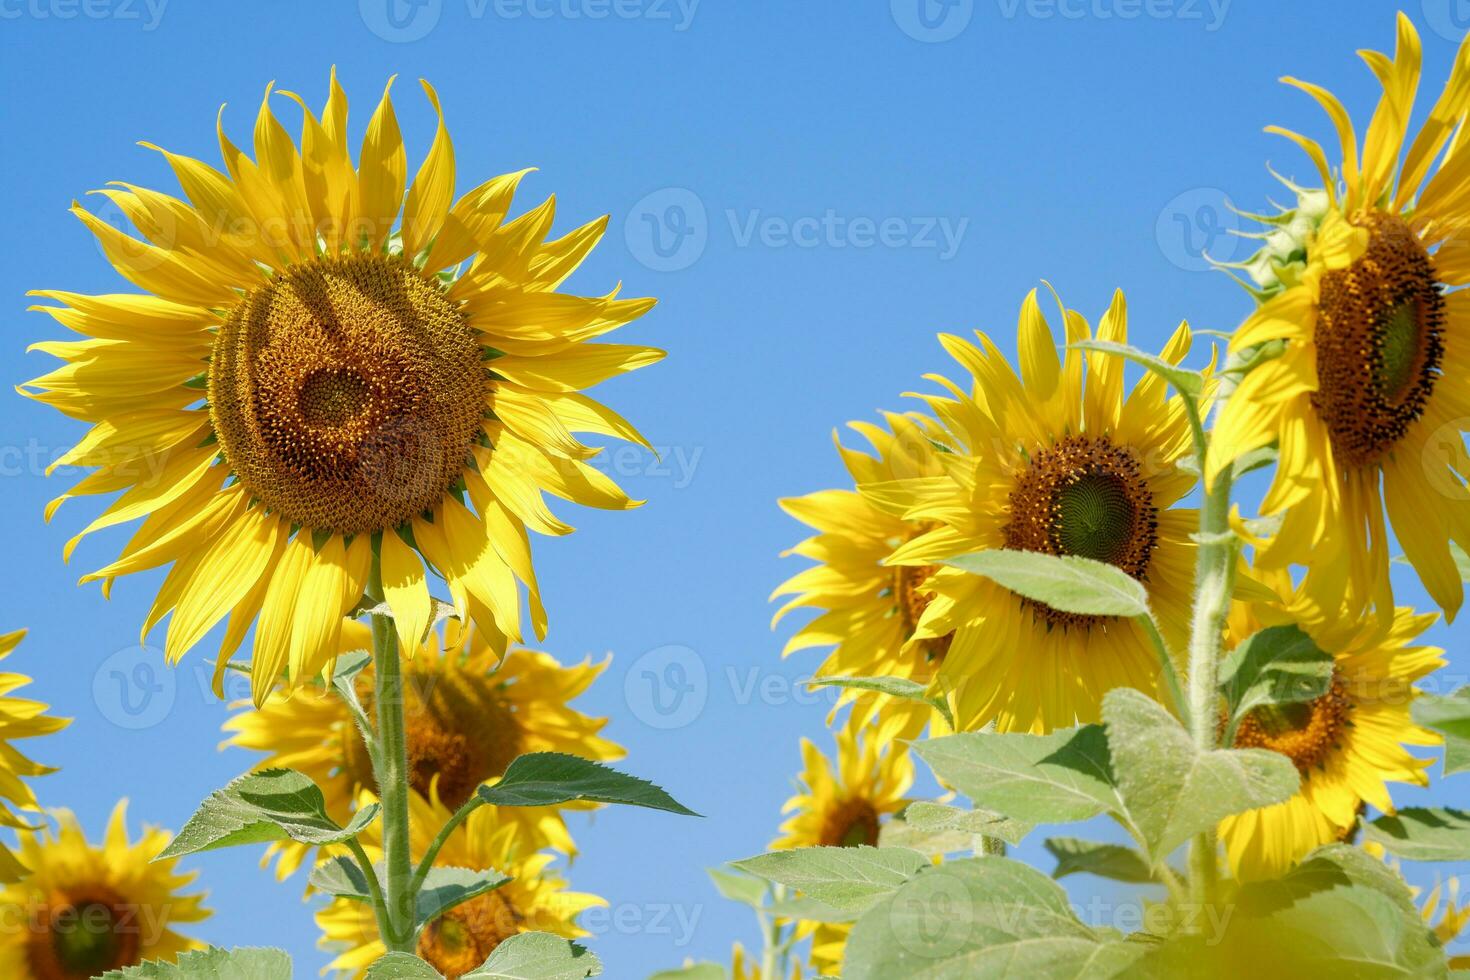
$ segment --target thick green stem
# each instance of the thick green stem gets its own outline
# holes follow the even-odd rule
[[[372,625],[378,753],[376,777],[382,808],[382,831],[384,858],[384,887],[389,933],[382,937],[388,951],[412,952],[415,902],[409,831],[409,790],[404,712],[404,688],[396,632],[390,616],[375,614],[371,618]],[[379,559],[375,553],[367,593],[374,602],[382,603],[383,595]]]

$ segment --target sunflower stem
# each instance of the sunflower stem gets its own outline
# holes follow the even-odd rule
[[[486,804],[479,796],[472,796],[445,823],[427,850],[414,873],[410,888],[413,893],[417,894],[432,867],[439,852],[456,829],[476,810]]]
[[[1204,481],[1203,503],[1200,509],[1194,604],[1189,645],[1189,726],[1195,747],[1201,753],[1214,750],[1219,744],[1219,709],[1218,676],[1224,631],[1234,587],[1237,546],[1230,534],[1229,518],[1233,473],[1228,465],[1210,483],[1206,466],[1207,446],[1196,413],[1191,413],[1196,433],[1197,462]],[[1190,901],[1195,912],[1202,912],[1216,900],[1218,870],[1218,845],[1214,830],[1198,834],[1192,844],[1190,856]],[[1222,379],[1216,406],[1217,411],[1229,395],[1228,379]],[[1190,918],[1199,923],[1204,916],[1197,914]]]
[[[395,628],[390,616],[374,613],[371,617],[375,679],[375,705],[377,716],[378,767],[375,773],[383,809],[384,879],[387,931],[382,937],[388,952],[412,952],[415,912],[414,873],[410,853],[407,747],[404,718],[404,687]],[[367,591],[368,596],[378,604],[383,601],[380,559],[375,548]]]

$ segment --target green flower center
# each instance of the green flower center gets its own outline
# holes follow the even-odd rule
[[[1059,488],[1056,495],[1054,536],[1061,553],[1111,563],[1116,561],[1127,548],[1135,517],[1135,507],[1126,488],[1115,474],[1104,472],[1090,472],[1078,476],[1075,481]]]

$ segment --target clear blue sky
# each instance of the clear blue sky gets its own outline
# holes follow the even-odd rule
[[[839,484],[844,474],[829,444],[834,425],[898,407],[923,372],[950,369],[935,332],[986,327],[1011,351],[1017,303],[1042,277],[1094,319],[1116,285],[1127,289],[1135,338],[1156,346],[1183,316],[1202,328],[1231,328],[1247,310],[1247,298],[1222,276],[1201,271],[1199,244],[1228,256],[1226,197],[1251,210],[1279,191],[1263,164],[1307,179],[1305,159],[1261,128],[1274,121],[1325,136],[1325,120],[1307,98],[1276,83],[1287,72],[1329,85],[1366,119],[1374,83],[1352,51],[1393,45],[1391,5],[1209,0],[931,0],[926,21],[914,0],[438,0],[319,3],[110,0],[0,0],[8,136],[0,152],[9,243],[0,273],[7,323],[0,370],[9,385],[42,373],[49,361],[24,346],[57,333],[46,318],[24,312],[28,287],[106,292],[120,286],[67,204],[110,179],[174,188],[145,139],[219,164],[212,126],[221,101],[235,142],[245,145],[266,82],[324,99],[329,66],[337,64],[361,130],[387,75],[400,72],[398,110],[414,162],[426,151],[433,122],[413,80],[427,76],[439,90],[454,137],[461,183],[534,164],[525,198],[557,192],[560,228],[611,212],[611,234],[572,284],[596,292],[617,281],[662,303],[624,338],[669,349],[665,363],[607,385],[601,392],[665,450],[666,468],[641,455],[613,459],[648,506],[630,514],[575,513],[572,538],[540,541],[536,559],[553,621],[546,648],[568,660],[612,650],[613,666],[582,706],[612,718],[608,733],[629,747],[628,770],[655,778],[709,818],[695,821],[642,811],[608,811],[573,826],[584,853],[571,871],[575,887],[605,895],[617,910],[593,941],[613,978],[638,977],[691,956],[725,960],[731,939],[756,940],[747,913],[718,899],[701,869],[760,851],[774,832],[804,734],[821,737],[826,704],[790,693],[816,658],[780,662],[766,594],[797,566],[777,557],[802,531],[776,509],[775,498]],[[69,480],[42,477],[39,466],[81,435],[80,425],[17,397],[0,398],[6,558],[0,565],[1,629],[29,625],[33,635],[7,666],[36,675],[35,691],[77,721],[35,751],[63,771],[38,783],[46,804],[74,807],[95,835],[117,796],[131,797],[133,817],[177,828],[203,796],[251,763],[248,754],[216,751],[224,708],[207,694],[203,647],[169,675],[149,650],[155,692],[140,729],[127,728],[111,671],[128,659],[160,575],[123,580],[110,602],[74,580],[115,553],[125,535],[98,534],[63,568],[59,549],[97,507],[73,502],[46,528],[40,510]],[[197,932],[215,943],[284,945],[305,977],[325,962],[297,881],[280,887],[242,850],[196,858],[217,914]],[[659,674],[669,656],[703,668],[704,682],[673,728],[659,728],[644,670]],[[1436,93],[1459,37],[1448,0],[1412,0]],[[1462,628],[1436,633],[1461,684],[1470,669]],[[1080,902],[1102,893],[1094,880],[1071,879]],[[1467,781],[1435,795],[1466,802]],[[1423,602],[1423,592],[1403,580],[1401,599]]]

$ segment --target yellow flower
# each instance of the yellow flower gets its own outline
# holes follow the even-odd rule
[[[1451,878],[1446,882],[1437,882],[1421,905],[1421,913],[1426,923],[1430,925],[1437,939],[1447,948],[1458,939],[1470,923],[1470,904],[1459,903],[1459,879]],[[1470,955],[1452,955],[1449,960],[1451,970],[1470,968]]]
[[[10,980],[65,980],[87,977],[147,960],[171,961],[181,952],[201,945],[179,934],[173,927],[207,919],[202,893],[185,893],[196,874],[177,871],[178,859],[152,860],[171,840],[167,831],[146,827],[139,839],[130,842],[126,827],[126,800],[115,806],[101,847],[90,844],[71,812],[54,810],[58,829],[21,835],[21,858],[32,872],[25,880],[0,889],[0,913],[7,918],[0,932],[0,975]]]
[[[757,958],[752,959],[746,952],[741,944],[737,942],[733,947],[731,976],[733,980],[777,980],[777,978],[766,978],[762,967]],[[801,974],[800,963],[792,963],[791,980],[800,980]]]
[[[990,581],[938,563],[963,555],[1000,548],[1080,556],[1113,564],[1145,584],[1165,635],[1181,648],[1190,609],[1196,511],[1175,507],[1196,480],[1181,464],[1194,451],[1185,406],[1155,374],[1145,374],[1125,400],[1123,360],[1115,356],[1070,350],[1059,360],[1055,338],[1031,291],[1019,314],[1020,378],[987,335],[977,332],[978,344],[947,334],[940,341],[973,377],[966,387],[932,375],[953,397],[924,396],[958,451],[940,454],[944,475],[860,484],[860,493],[877,506],[909,521],[931,521],[935,528],[899,547],[887,561],[923,571],[920,591],[928,594],[910,645],[952,636],[938,672],[938,687],[952,698],[957,727],[966,731],[994,722],[999,730],[1041,732],[1098,718],[1103,693],[1119,685],[1155,692],[1160,665],[1145,631],[1135,620],[1071,615],[1020,597]],[[1099,324],[1098,339],[1127,343],[1126,306],[1120,291]],[[1190,330],[1182,323],[1161,354],[1170,363],[1179,363],[1191,348]],[[1090,338],[1090,325],[1074,310],[1064,314],[1067,344]]]
[[[434,632],[405,667],[405,710],[410,787],[425,796],[436,778],[441,801],[454,810],[482,783],[497,779],[517,756],[534,752],[559,751],[603,762],[623,757],[623,748],[599,735],[607,719],[590,717],[568,706],[607,666],[590,662],[564,667],[546,653],[516,647],[502,661],[476,630],[448,620],[442,644]],[[371,766],[350,713],[338,695],[322,689],[309,687],[289,696],[278,692],[257,710],[245,703],[223,726],[233,734],[226,744],[269,753],[255,768],[286,767],[304,772],[324,791],[329,813],[345,821],[361,789],[377,790]],[[575,847],[557,807],[508,807],[503,819],[520,824],[523,839],[573,855]],[[266,859],[279,853],[278,876],[293,874],[310,849],[287,841],[273,846]],[[342,627],[342,651],[370,647],[370,629],[351,621]],[[359,697],[371,712],[374,672],[371,664],[355,679]]]
[[[636,505],[588,461],[597,452],[572,435],[579,431],[643,441],[627,422],[580,391],[663,356],[652,348],[587,343],[648,311],[653,300],[571,296],[556,291],[602,236],[605,217],[549,242],[555,198],[514,220],[505,221],[524,171],[488,181],[451,203],[455,180],[454,153],[442,117],[426,161],[408,185],[404,148],[386,90],[368,128],[355,169],[346,142],[347,100],[334,75],[320,121],[304,104],[300,152],[270,109],[270,87],[256,120],[253,161],[219,132],[228,177],[199,161],[166,152],[188,201],[127,184],[103,190],[147,240],[132,239],[76,205],[114,266],[145,294],[93,296],[41,290],[59,305],[40,308],[88,339],[35,345],[67,363],[25,386],[24,393],[94,427],[59,463],[98,468],[47,510],[73,495],[123,492],[64,549],[91,531],[144,518],[119,559],[85,578],[103,580],[171,563],[144,631],[171,612],[164,652],[174,662],[228,615],[219,671],[257,618],[252,676],[257,704],[284,674],[293,686],[321,671],[335,651],[343,617],[362,596],[379,538],[383,586],[404,647],[411,653],[432,614],[425,564],[447,580],[452,599],[499,651],[522,636],[520,583],[529,593],[531,626],[543,637],[546,623],[531,562],[527,528],[553,535],[573,530],[549,512],[542,493],[613,510]]]
[[[785,512],[819,532],[783,554],[806,557],[820,563],[789,578],[771,596],[792,596],[774,616],[773,626],[792,610],[812,608],[822,613],[798,629],[786,645],[782,655],[813,647],[835,647],[815,673],[819,677],[897,677],[929,684],[949,645],[949,636],[926,640],[904,649],[929,598],[917,590],[927,573],[926,569],[883,564],[895,547],[921,534],[931,524],[904,520],[874,506],[855,490],[831,489],[779,501]],[[855,485],[913,477],[937,476],[944,471],[939,459],[945,433],[934,420],[916,414],[885,414],[888,429],[856,421],[849,425],[872,443],[876,456],[845,448],[834,434],[834,442]],[[931,718],[945,727],[925,704],[845,689],[836,707],[852,702],[859,722],[877,718],[881,724],[880,740],[917,738]]]
[[[1267,749],[1289,756],[1302,776],[1299,792],[1287,801],[1222,820],[1220,831],[1234,875],[1247,880],[1278,877],[1314,848],[1349,836],[1366,804],[1386,813],[1394,811],[1387,781],[1426,785],[1432,760],[1415,758],[1404,746],[1439,745],[1439,736],[1413,723],[1409,710],[1418,693],[1413,683],[1444,663],[1439,649],[1410,644],[1437,619],[1434,614],[1417,614],[1406,608],[1397,609],[1386,632],[1374,619],[1320,618],[1299,592],[1294,595],[1284,572],[1269,577],[1282,598],[1281,604],[1235,602],[1230,616],[1227,643],[1232,647],[1264,626],[1295,624],[1336,660],[1331,690],[1309,703],[1258,708],[1239,726],[1234,747]]]
[[[33,825],[29,820],[16,813],[16,809],[34,811],[39,809],[34,793],[19,777],[32,777],[54,772],[54,768],[36,763],[14,747],[12,741],[56,732],[66,727],[71,721],[46,715],[47,705],[27,699],[9,696],[31,681],[22,674],[0,673],[0,826],[18,829],[31,829]],[[25,876],[27,869],[8,848],[0,843],[0,883],[14,882]],[[0,635],[0,659],[6,658],[15,650],[26,634],[25,629]]]
[[[450,837],[436,859],[436,866],[496,870],[514,879],[495,890],[456,907],[426,926],[420,935],[416,952],[450,980],[479,966],[502,940],[521,931],[542,931],[573,939],[588,934],[576,925],[576,917],[588,908],[607,905],[598,896],[567,891],[564,879],[550,866],[555,859],[524,839],[521,824],[506,818],[508,808],[485,807],[476,810]],[[337,897],[315,915],[323,935],[319,945],[339,953],[327,969],[361,978],[368,966],[385,954],[370,904]],[[429,799],[410,793],[411,848],[417,861],[452,813],[432,791]],[[381,822],[375,822],[359,839],[369,856],[377,861],[381,853]],[[375,801],[365,790],[358,799],[359,806]]]
[[[770,844],[773,849],[821,846],[878,846],[882,819],[902,810],[910,801],[904,797],[914,780],[913,763],[904,745],[881,738],[881,722],[862,724],[855,715],[836,734],[837,753],[835,766],[810,740],[802,739],[803,770],[799,777],[798,792],[787,801],[782,812],[791,815],[780,827],[780,836]],[[812,935],[812,965],[819,974],[837,974],[851,924],[804,922],[798,925],[799,935]]]
[[[1326,108],[1341,141],[1340,182],[1334,178],[1322,147],[1305,136],[1272,127],[1305,149],[1319,170],[1324,190],[1300,193],[1301,206],[1269,220],[1281,226],[1250,265],[1265,301],[1231,339],[1231,353],[1267,357],[1247,374],[1217,420],[1208,467],[1211,477],[1244,453],[1275,442],[1281,456],[1261,512],[1285,517],[1279,531],[1256,559],[1262,569],[1307,564],[1309,593],[1320,610],[1353,614],[1371,602],[1386,616],[1392,608],[1386,519],[1431,595],[1452,620],[1462,601],[1463,587],[1448,544],[1470,545],[1470,463],[1462,439],[1470,423],[1470,294],[1452,289],[1470,282],[1470,254],[1461,240],[1470,215],[1470,155],[1455,135],[1470,105],[1470,47],[1461,47],[1450,79],[1415,138],[1408,140],[1408,125],[1420,70],[1420,42],[1409,19],[1400,13],[1395,57],[1362,52],[1385,90],[1359,149],[1351,118],[1337,99],[1324,89],[1287,77]]]

